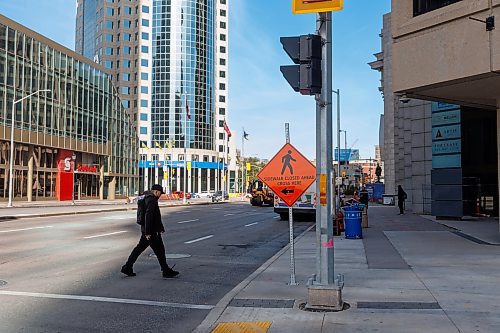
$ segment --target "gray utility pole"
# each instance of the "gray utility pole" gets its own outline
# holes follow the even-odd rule
[[[308,292],[308,307],[320,307],[341,310],[343,306],[341,294],[342,282],[334,279],[334,261],[333,218],[332,214],[334,202],[332,198],[332,173],[333,169],[332,136],[332,12],[318,13],[317,20],[317,30],[322,39],[322,86],[321,95],[316,95],[317,104],[316,113],[316,188],[317,193],[316,224],[316,245],[317,249],[316,264],[316,275],[309,281]]]

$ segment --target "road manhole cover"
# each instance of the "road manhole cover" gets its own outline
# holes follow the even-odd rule
[[[166,258],[169,259],[179,259],[188,258],[192,256],[188,254],[166,254]],[[151,254],[148,256],[155,258],[156,258],[156,256],[155,254]]]
[[[7,282],[3,280],[0,280],[0,287],[7,285]]]

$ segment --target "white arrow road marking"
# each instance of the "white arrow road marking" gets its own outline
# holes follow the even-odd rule
[[[188,309],[210,310],[215,307],[211,305],[203,305],[180,303],[171,303],[167,302],[153,301],[130,299],[112,298],[104,297],[86,296],[70,295],[58,294],[36,293],[27,292],[5,291],[0,291],[0,295],[11,296],[16,296],[33,297],[40,298],[63,299],[89,301],[99,302],[118,303],[130,304],[145,305],[163,307],[183,308]]]
[[[252,223],[245,225],[245,227],[249,227],[255,225],[257,225],[259,223],[257,222],[253,223]]]
[[[96,235],[84,237],[84,239],[90,239],[94,238],[103,237],[111,235],[119,234],[129,232],[127,231],[118,231],[116,232],[108,233],[104,234]]]
[[[213,236],[214,235],[210,235],[208,236],[207,236],[196,239],[189,241],[183,242],[186,244],[190,244],[201,241],[212,238]]]
[[[193,220],[189,220],[177,222],[178,224],[182,224],[187,223],[199,221],[199,219],[191,219]]]
[[[7,233],[11,232],[24,231],[38,229],[53,228],[53,226],[43,226],[39,227],[34,227],[30,228],[16,229],[0,231],[0,233]]]

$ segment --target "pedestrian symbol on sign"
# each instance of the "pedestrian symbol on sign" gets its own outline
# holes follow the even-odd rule
[[[287,167],[289,168],[291,176],[292,174],[293,176],[293,168],[291,164],[291,161],[297,162],[296,161],[292,156],[292,151],[288,149],[288,153],[282,157],[283,167],[281,173],[281,175],[283,175]]]

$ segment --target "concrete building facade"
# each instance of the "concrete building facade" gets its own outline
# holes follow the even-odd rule
[[[494,17],[500,15],[500,0],[438,0],[434,1],[414,0],[392,0],[392,22],[393,54],[392,58],[393,74],[393,92],[405,98],[416,98],[432,101],[432,141],[433,162],[432,171],[432,209],[434,215],[458,217],[470,213],[473,203],[477,199],[477,213],[486,208],[483,202],[489,201],[498,215],[498,148],[500,144],[499,130],[500,78],[498,74],[500,67],[500,45],[499,30],[494,28]]]

